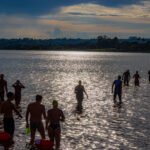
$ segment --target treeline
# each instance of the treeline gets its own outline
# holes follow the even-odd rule
[[[110,38],[106,36],[98,36],[97,41],[97,47],[100,49],[114,48],[116,50],[114,51],[127,52],[150,52],[150,40],[148,39],[146,39],[138,37],[130,37],[129,39],[125,40],[120,40],[116,37],[112,38]]]
[[[110,38],[106,36],[98,36],[97,39],[65,39],[67,38],[61,39],[43,39],[45,40],[39,39],[32,39],[28,38],[18,39],[0,39],[0,49],[3,50],[7,49],[8,50],[82,50],[101,51],[108,51],[125,52],[129,51],[134,52],[150,52],[150,40],[137,37],[131,37],[128,39],[118,39],[117,37],[111,38]]]
[[[6,49],[9,50],[13,49],[16,50],[54,50],[73,49],[95,49],[96,47],[97,40],[95,39],[65,39],[67,38],[61,39],[43,39],[45,40],[39,39],[34,39],[24,38],[22,39],[0,39],[0,49],[2,50]]]

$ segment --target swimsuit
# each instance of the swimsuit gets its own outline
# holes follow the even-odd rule
[[[6,92],[2,91],[0,93],[0,97],[3,102],[4,100],[4,93]]]
[[[42,125],[43,127],[43,123],[41,122],[35,122],[31,121],[30,124],[30,128],[32,128],[36,129],[41,127]]]
[[[50,126],[53,130],[57,130],[55,129],[60,128],[60,124],[50,124]]]
[[[5,118],[3,119],[4,127],[4,131],[12,135],[14,132],[15,128],[14,119],[12,118]]]

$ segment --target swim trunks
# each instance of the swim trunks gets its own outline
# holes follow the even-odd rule
[[[32,128],[36,129],[41,127],[42,125],[43,127],[43,123],[41,122],[32,122],[31,120],[30,124],[30,128]]]
[[[55,129],[60,128],[60,124],[50,124],[50,126],[53,130],[57,130]]]
[[[0,92],[0,97],[3,102],[4,100],[4,91]]]
[[[12,135],[14,132],[15,128],[14,119],[12,118],[5,118],[3,119],[4,127],[4,131]]]

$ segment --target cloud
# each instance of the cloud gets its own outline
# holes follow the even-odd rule
[[[106,17],[107,16],[114,16],[114,17],[118,16],[130,18],[142,18],[142,17],[146,18],[150,18],[150,2],[145,1],[141,3],[143,4],[141,5],[132,5],[126,6],[119,8],[106,7],[104,6],[90,3],[86,4],[72,5],[73,6],[63,7],[61,9],[61,14],[68,14],[81,16],[86,15],[87,17],[98,16],[96,17],[102,16]]]
[[[97,20],[97,22],[100,22],[100,20],[106,22],[106,21],[113,22],[135,23],[145,24],[149,24],[150,22],[150,2],[144,1],[140,4],[142,5],[132,5],[126,6],[119,8],[106,7],[101,5],[89,3],[85,4],[74,5],[65,7],[61,7],[59,12],[58,12],[54,15],[52,14],[42,15],[41,18],[48,19],[66,20],[75,21],[79,21],[84,23],[84,21],[87,22],[85,21]]]
[[[44,14],[53,13],[53,14],[60,10],[59,9],[59,8],[65,6],[77,5],[83,3],[89,3],[106,6],[107,8],[107,6],[116,8],[122,6],[134,4],[138,4],[143,1],[141,0],[1,0],[0,3],[0,13],[7,14],[17,15],[21,14],[33,16],[44,15]]]
[[[99,1],[94,0],[89,3],[82,3],[81,4],[82,0],[78,0],[73,3],[72,0],[68,0],[68,4],[61,4],[66,0],[58,1],[56,0],[56,4],[48,3],[49,0],[44,0],[42,7],[46,3],[52,5],[45,8],[45,11],[37,13],[39,15],[34,15],[10,14],[12,15],[6,14],[0,14],[0,37],[11,38],[17,37],[17,38],[21,37],[42,38],[59,38],[66,37],[71,38],[69,37],[78,38],[90,38],[95,37],[100,34],[106,34],[111,36],[115,35],[116,36],[123,36],[140,35],[148,37],[150,35],[150,31],[149,27],[150,23],[150,2],[146,1],[138,1],[138,4],[126,5],[125,1],[121,3],[117,3],[119,7],[114,8],[112,5],[110,6],[101,5],[99,4],[105,1],[101,0]],[[17,6],[29,4],[30,0],[25,0],[27,1],[19,2]],[[31,4],[32,6],[36,0],[31,0]],[[32,7],[33,11],[39,7],[34,6],[36,7]],[[40,5],[40,0],[37,0],[37,5]],[[50,6],[52,9],[47,10]],[[19,11],[23,13],[24,10]],[[114,0],[110,0],[111,3]],[[68,5],[72,3],[74,5]],[[52,6],[56,6],[53,9]],[[129,0],[133,2],[134,0]]]

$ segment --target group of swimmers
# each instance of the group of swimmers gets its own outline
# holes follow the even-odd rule
[[[30,129],[31,133],[31,137],[30,144],[34,144],[36,130],[38,130],[40,134],[42,139],[45,139],[45,129],[48,131],[48,135],[50,139],[50,141],[54,142],[55,140],[55,145],[56,149],[59,149],[60,145],[61,134],[60,121],[64,122],[65,118],[64,114],[62,110],[58,108],[58,102],[55,100],[52,101],[53,108],[48,110],[46,115],[45,105],[41,104],[42,100],[42,96],[40,95],[36,95],[36,97],[35,102],[31,103],[27,106],[26,117],[26,127]],[[4,131],[10,134],[11,138],[11,141],[13,141],[13,137],[15,128],[15,124],[13,116],[13,112],[15,112],[21,119],[22,117],[22,116],[18,110],[19,109],[17,109],[20,104],[21,96],[21,89],[26,87],[18,80],[12,85],[15,89],[15,94],[12,92],[8,92],[7,83],[4,79],[4,75],[2,73],[0,76],[0,111],[3,115],[3,121]],[[45,128],[42,122],[42,118],[43,116],[46,122]],[[4,96],[6,92],[7,99],[5,102],[4,97]],[[15,99],[15,105],[11,102]],[[29,118],[30,115],[30,120]]]
[[[35,102],[31,103],[27,106],[26,117],[26,127],[30,127],[31,133],[31,138],[30,143],[32,144],[34,143],[36,130],[38,130],[40,134],[42,139],[45,139],[45,129],[48,131],[48,136],[49,134],[50,141],[54,142],[55,140],[56,149],[59,149],[60,145],[61,134],[60,121],[64,122],[65,118],[64,114],[62,110],[58,108],[58,102],[55,100],[52,102],[53,108],[48,110],[46,115],[45,105],[41,104],[42,100],[42,96],[40,95],[36,95]],[[12,139],[13,139],[14,129],[15,131],[15,125],[13,117],[13,111],[21,118],[23,117],[17,109],[17,108],[20,104],[21,98],[21,89],[25,88],[25,87],[18,79],[12,86],[14,87],[15,91],[14,93],[10,92],[8,92],[7,83],[8,82],[4,80],[4,76],[2,73],[0,76],[0,111],[4,116],[3,122],[4,126],[4,131],[10,134]],[[128,69],[127,71],[123,73],[122,77],[118,75],[118,79],[113,82],[112,87],[112,91],[114,94],[113,96],[114,104],[116,104],[116,98],[118,95],[119,99],[119,106],[122,102],[122,81],[123,79],[124,86],[129,86],[129,82],[131,77],[130,72]],[[78,113],[82,113],[82,104],[84,97],[84,93],[88,99],[88,95],[81,81],[79,79],[79,84],[76,86],[74,91],[76,95],[77,105],[76,109]],[[139,86],[140,85],[139,80],[141,78],[137,70],[133,77],[135,86]],[[44,126],[42,122],[42,117],[44,118],[46,122],[45,128],[44,130]],[[4,96],[6,92],[7,98],[6,102],[5,100],[4,102]],[[149,84],[150,82],[150,71],[148,72],[149,78]],[[15,99],[15,105],[11,102]],[[29,120],[29,115],[30,117],[30,123]]]
[[[122,77],[119,75],[117,80],[114,81],[112,85],[112,93],[114,93],[113,97],[114,105],[118,104],[120,106],[122,103],[122,81],[123,79],[124,86],[129,86],[130,78],[131,78],[130,71],[128,70],[124,72],[122,76]],[[141,86],[140,85],[139,79],[141,78],[137,70],[136,73],[133,75],[134,81],[135,88],[137,86]],[[148,71],[148,78],[150,84],[150,71]],[[117,95],[119,99],[119,103],[117,103],[116,99]]]

